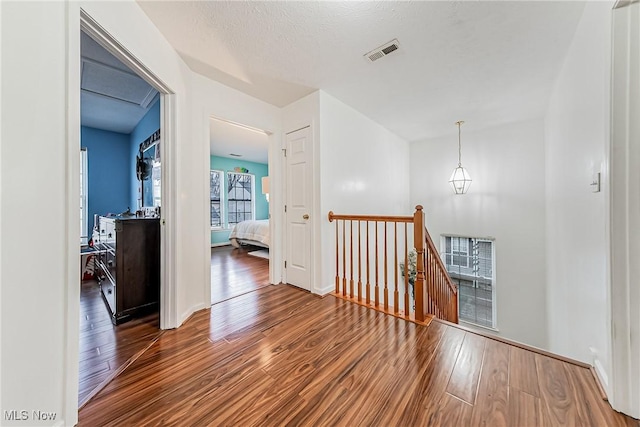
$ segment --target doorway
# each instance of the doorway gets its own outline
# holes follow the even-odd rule
[[[149,175],[153,177],[154,160],[163,159],[158,180],[158,169],[156,168],[156,181],[161,187],[155,186],[157,198],[162,200],[163,208],[155,220],[159,239],[157,246],[160,267],[157,280],[159,291],[157,291],[155,320],[150,321],[142,311],[131,316],[132,320],[116,327],[100,322],[101,327],[112,327],[109,332],[103,332],[102,337],[124,333],[134,337],[125,339],[130,344],[157,335],[161,332],[159,328],[165,329],[176,325],[177,321],[175,306],[175,281],[173,277],[174,268],[173,245],[175,238],[172,220],[175,216],[175,199],[171,193],[175,180],[171,164],[175,154],[174,142],[175,138],[175,103],[174,96],[169,88],[113,38],[94,20],[80,8],[80,24],[77,28],[82,31],[77,43],[82,44],[81,40],[86,38],[114,57],[116,61],[120,61],[122,68],[104,58],[91,58],[87,61],[77,57],[77,61],[70,58],[70,70],[81,64],[83,69],[87,63],[90,71],[96,72],[96,68],[104,73],[118,74],[127,84],[123,97],[139,95],[140,81],[133,82],[134,76],[152,88],[147,97],[141,97],[155,112],[156,119],[153,132],[138,128],[135,149],[126,150],[132,160],[131,166],[125,168],[136,176],[136,154],[142,154],[143,160],[148,160]],[[81,403],[92,396],[85,390],[79,390],[80,376],[78,366],[83,356],[81,346],[77,337],[71,334],[68,343],[69,353],[66,368],[71,375],[67,376],[66,399],[70,403],[68,410],[73,411],[72,402],[77,400],[81,391],[85,395],[79,399]],[[137,213],[143,215],[142,203],[138,204],[138,200],[142,200],[143,188],[139,182],[130,185],[131,191],[122,190],[128,194],[126,209],[115,208],[115,213]],[[68,320],[71,330],[75,330],[75,325],[81,326],[78,319],[82,304],[78,304],[77,283],[68,283],[71,288],[68,304],[70,308],[70,316]],[[81,95],[80,86],[89,84],[89,91],[95,92],[100,101],[104,102],[110,96],[100,93],[100,84],[90,85],[79,66],[78,72],[70,71],[70,80]],[[122,353],[112,361],[106,361],[102,364],[93,365],[93,373],[103,374],[107,365],[120,366],[138,352],[129,347],[126,353]],[[89,225],[93,217],[88,210],[92,203],[90,194],[83,206],[86,210],[80,224],[88,223],[81,233],[85,240],[90,240],[92,231]],[[77,112],[70,115],[70,126],[81,126],[87,117],[82,117],[80,104],[72,103],[69,110]],[[97,309],[109,306],[107,298],[94,291],[93,296],[100,304],[87,304]],[[78,247],[76,242],[69,242],[69,258],[77,259]],[[109,369],[110,371],[98,385],[102,387],[118,373],[118,369]],[[70,156],[70,171],[81,170],[77,165],[81,156]],[[69,152],[79,149],[81,137],[70,139]],[[149,145],[154,148],[153,158],[147,159]],[[92,175],[91,159],[88,155],[88,176]],[[104,349],[108,349],[108,342],[97,340],[102,344]],[[157,143],[159,134],[162,134],[162,144]],[[95,323],[87,329],[98,329]],[[107,213],[113,213],[110,207],[104,216],[108,218]],[[113,321],[112,313],[109,313],[108,320]],[[99,208],[101,216],[105,209]],[[139,144],[144,142],[148,143],[143,147]],[[76,204],[70,201],[70,207]],[[76,226],[74,221],[69,226]],[[70,262],[70,269],[75,265]],[[146,187],[152,189],[152,195],[154,186]],[[158,315],[161,319],[158,326]],[[102,231],[102,227],[98,227],[98,231]],[[80,370],[88,366],[80,366]],[[125,315],[133,314],[126,311]],[[69,34],[72,40],[75,36]],[[79,209],[80,202],[76,202]],[[145,341],[144,347],[149,343]],[[74,196],[71,200],[77,200]],[[100,299],[96,298],[96,293]]]
[[[81,240],[80,244],[81,262],[79,358],[79,407],[87,402],[107,382],[117,374],[123,365],[159,335],[158,295],[159,291],[159,220],[156,209],[160,207],[160,93],[136,74],[86,33],[81,30],[80,44],[81,50],[80,107],[81,185],[80,210]]]
[[[269,265],[271,241],[269,219],[269,199],[271,190],[269,172],[269,133],[263,130],[224,119],[214,117],[209,119],[210,167],[210,180],[209,184],[210,202],[211,262],[211,303],[214,304],[255,290],[269,284]]]
[[[312,160],[313,150],[310,127],[306,127],[286,134],[285,164],[286,176],[285,222],[286,238],[285,273],[287,283],[309,291],[311,290],[312,236],[312,219],[310,214],[313,210],[312,190],[313,170],[313,164]]]

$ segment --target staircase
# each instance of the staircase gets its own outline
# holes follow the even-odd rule
[[[421,324],[428,324],[434,317],[458,324],[458,304],[457,287],[453,283],[425,226],[425,217],[422,206],[418,205],[414,214],[409,216],[339,215],[329,212],[329,222],[335,222],[335,296],[399,317]]]

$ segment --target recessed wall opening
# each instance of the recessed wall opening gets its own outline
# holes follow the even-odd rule
[[[69,145],[69,168],[80,182],[76,206],[80,212],[78,223],[69,221],[69,227],[80,227],[80,242],[69,241],[68,255],[80,265],[80,283],[69,283],[69,329],[80,334],[70,334],[67,343],[69,354],[66,370],[74,375],[67,376],[66,397],[72,412],[74,400],[80,408],[100,391],[130,362],[161,334],[161,328],[175,327],[175,282],[171,280],[173,231],[172,164],[175,113],[172,91],[81,8],[80,13],[80,35],[76,41],[80,58],[70,59],[70,66],[79,65],[79,73],[70,72],[71,91],[78,91],[80,103],[72,105],[77,113],[70,116],[70,125],[81,130]]]
[[[81,257],[79,361],[79,407],[89,400],[100,388],[101,384],[116,374],[123,365],[159,335],[160,257],[161,162],[160,93],[85,32],[81,32],[80,116],[81,190],[80,206],[81,214]]]
[[[268,162],[269,136],[268,132],[242,124],[218,118],[210,118],[209,124],[210,146],[210,210],[209,221],[211,236],[211,303],[214,304],[255,290],[269,284],[269,261],[271,240],[269,222],[269,166]]]

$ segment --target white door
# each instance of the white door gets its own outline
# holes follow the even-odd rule
[[[312,205],[312,144],[310,128],[306,127],[286,135],[286,215],[286,247],[285,262],[286,282],[307,290],[311,290],[311,225],[313,220],[310,216]]]

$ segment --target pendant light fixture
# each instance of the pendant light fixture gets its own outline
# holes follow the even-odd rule
[[[458,140],[459,156],[458,167],[454,169],[454,170],[449,181],[456,195],[457,194],[465,194],[470,186],[472,181],[471,177],[465,168],[461,164],[461,140],[460,136],[461,132],[461,125],[465,122],[463,121],[456,122],[458,129]]]

